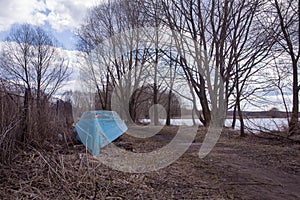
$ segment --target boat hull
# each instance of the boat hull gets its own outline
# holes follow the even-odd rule
[[[90,150],[93,155],[98,155],[100,152],[100,148],[105,146],[112,142],[123,134],[127,129],[126,125],[116,112],[112,111],[90,111],[83,113],[80,119],[76,124],[75,129],[77,133],[77,139],[81,142]]]

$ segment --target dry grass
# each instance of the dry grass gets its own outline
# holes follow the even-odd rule
[[[102,164],[88,153],[82,145],[48,144],[42,149],[38,149],[31,146],[16,155],[13,162],[10,166],[0,165],[0,199],[232,199],[236,198],[243,199],[253,199],[257,194],[261,194],[260,188],[278,187],[272,181],[264,177],[257,177],[253,174],[246,173],[230,163],[234,157],[224,155],[225,151],[239,155],[244,159],[253,159],[260,163],[269,163],[268,167],[275,170],[280,169],[290,170],[287,173],[293,173],[299,177],[299,147],[273,146],[265,142],[258,142],[253,138],[239,139],[232,133],[224,133],[212,154],[202,160],[197,157],[198,146],[193,146],[178,160],[166,168],[157,171],[142,174],[126,173],[114,170]],[[167,127],[155,136],[148,139],[139,139],[124,135],[116,144],[137,152],[150,151],[167,143],[171,140],[176,132],[177,127]],[[202,142],[204,129],[200,129],[195,142]],[[277,166],[280,160],[281,166]],[[284,165],[284,161],[290,162]],[[265,157],[261,156],[264,151]],[[268,158],[270,162],[264,161]],[[292,149],[293,152],[287,155]]]

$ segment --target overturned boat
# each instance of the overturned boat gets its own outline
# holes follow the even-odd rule
[[[76,138],[86,146],[90,150],[93,155],[97,155],[100,153],[100,149],[113,141],[123,134],[127,129],[126,125],[116,112],[112,111],[104,111],[92,111],[84,112],[81,117],[79,121],[75,124],[75,130],[77,134]]]

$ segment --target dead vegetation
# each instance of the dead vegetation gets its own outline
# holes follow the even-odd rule
[[[45,143],[44,148],[28,146],[17,154],[10,165],[0,164],[0,199],[151,199],[260,199],[264,197],[268,199],[296,199],[300,197],[299,191],[300,175],[300,161],[299,157],[300,145],[285,142],[280,143],[249,136],[245,138],[237,138],[238,134],[229,130],[225,130],[213,151],[203,159],[199,159],[198,152],[206,129],[201,128],[193,144],[183,156],[166,168],[156,171],[142,174],[128,173],[113,170],[102,164],[96,159],[80,144],[53,143]],[[169,142],[176,133],[178,127],[166,127],[156,135],[147,139],[139,139],[126,135],[122,136],[115,144],[134,152],[149,151],[162,146]]]

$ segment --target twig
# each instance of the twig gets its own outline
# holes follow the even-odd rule
[[[283,187],[282,186],[281,184],[277,184],[267,183],[256,181],[252,181],[254,182],[230,182],[226,184],[231,185],[266,185],[275,186],[279,186]]]
[[[73,198],[71,199],[75,199],[75,198],[70,191],[66,186],[68,185],[66,180],[59,175],[56,171],[45,158],[39,151],[32,147],[31,148],[38,153],[43,160],[48,166],[51,171],[59,178],[59,180],[63,182],[62,186],[66,193],[71,197]]]

